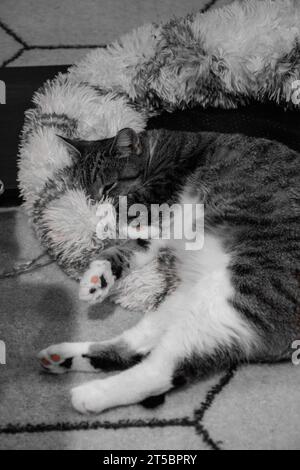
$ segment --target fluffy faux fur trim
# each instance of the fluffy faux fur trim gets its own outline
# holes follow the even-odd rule
[[[19,185],[25,201],[25,206],[43,243],[70,274],[75,276],[80,259],[88,253],[91,258],[95,252],[95,237],[93,232],[96,208],[87,198],[83,187],[61,182],[61,170],[70,164],[70,158],[65,148],[58,140],[55,134],[86,139],[98,139],[115,135],[120,128],[131,127],[138,131],[144,130],[148,116],[167,110],[181,109],[196,105],[232,108],[242,105],[251,99],[273,101],[284,107],[294,106],[292,100],[293,82],[300,79],[300,3],[296,0],[249,0],[244,2],[237,1],[226,7],[173,20],[163,25],[146,25],[126,35],[106,48],[93,51],[66,73],[47,83],[34,97],[35,108],[27,111],[20,147],[19,170]]]

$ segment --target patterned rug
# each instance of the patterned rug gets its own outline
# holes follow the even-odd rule
[[[77,285],[60,271],[43,253],[31,230],[27,219],[19,208],[0,211],[0,340],[6,343],[6,365],[0,365],[0,449],[113,449],[118,450],[151,449],[155,450],[256,449],[300,449],[300,369],[290,364],[266,365],[253,365],[228,371],[211,379],[169,394],[164,405],[152,410],[134,406],[108,411],[98,416],[83,418],[71,408],[68,391],[73,386],[95,377],[88,374],[68,374],[64,376],[50,376],[40,371],[35,356],[39,350],[50,344],[65,341],[100,340],[110,338],[136,322],[139,316],[116,308],[109,303],[89,308],[77,300]],[[144,22],[166,20],[171,14],[183,15],[192,10],[215,8],[232,0],[126,0],[81,0],[13,0],[2,0],[0,6],[0,65],[27,66],[71,63],[78,60],[90,49],[104,45],[121,34]],[[19,264],[28,263],[26,273],[19,276],[13,269]],[[37,269],[31,269],[31,260],[37,260]]]

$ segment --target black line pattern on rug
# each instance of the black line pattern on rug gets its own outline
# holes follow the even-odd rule
[[[187,418],[163,420],[154,419],[148,420],[120,420],[116,422],[104,421],[92,421],[94,422],[83,421],[76,423],[64,422],[60,422],[53,424],[40,423],[35,425],[31,424],[27,424],[23,425],[19,424],[10,424],[0,427],[0,434],[14,434],[29,433],[52,432],[60,432],[89,430],[108,429],[116,430],[120,429],[139,428],[153,428],[176,427],[182,426],[183,427],[192,427],[195,425],[195,421]]]
[[[100,48],[106,48],[106,45],[100,44],[90,44],[84,45],[80,44],[76,45],[30,45],[18,34],[9,26],[2,20],[0,18],[0,28],[8,35],[21,45],[22,47],[9,58],[4,60],[0,66],[0,68],[6,67],[17,59],[22,56],[25,51],[38,50],[76,50],[87,49],[85,50]],[[211,0],[201,10],[200,9],[201,13],[205,13],[209,10],[216,4],[218,0]]]
[[[22,47],[15,52],[11,57],[3,61],[0,68],[6,67],[17,59],[22,56],[25,51],[38,50],[74,50],[87,49],[106,48],[106,45],[101,44],[97,45],[98,44],[94,44],[80,45],[82,44],[74,45],[69,45],[65,44],[57,45],[30,45],[11,28],[7,25],[0,19],[0,28],[6,32],[13,39],[22,46]]]
[[[36,50],[34,49],[43,50],[53,50],[68,49],[72,50],[73,49],[90,49],[105,48],[108,46],[101,44],[97,45],[93,44],[88,44],[90,45],[56,45],[58,46],[52,45],[35,45],[29,46],[29,50]]]
[[[0,21],[0,27],[11,37],[25,48],[29,47],[28,46],[28,44],[11,28],[7,25],[1,20]]]
[[[224,376],[221,377],[220,381],[209,390],[204,401],[201,405],[199,409],[196,409],[194,413],[195,419],[195,427],[196,431],[201,435],[205,443],[213,450],[221,450],[221,446],[222,442],[214,442],[210,436],[208,430],[203,426],[202,422],[206,413],[210,408],[213,404],[216,398],[230,382],[233,378],[237,370],[237,366],[233,366]]]
[[[3,61],[1,68],[8,66],[11,63],[22,55],[25,49],[23,48],[21,48],[12,56],[8,59]]]
[[[220,381],[209,390],[204,401],[199,408],[194,411],[194,420],[189,417],[170,419],[130,420],[120,420],[116,422],[106,421],[90,421],[72,422],[59,422],[52,424],[43,423],[33,424],[8,424],[5,426],[0,426],[0,434],[11,435],[30,433],[59,432],[82,431],[87,431],[103,429],[108,430],[114,430],[134,428],[150,428],[181,427],[187,427],[194,428],[196,432],[202,439],[205,444],[212,450],[221,450],[221,442],[215,442],[211,437],[208,431],[202,423],[205,414],[212,405],[215,399],[229,383],[235,374],[237,368],[232,368],[226,374],[221,377]]]

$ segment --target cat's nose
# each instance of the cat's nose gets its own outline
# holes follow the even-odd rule
[[[95,293],[97,289],[94,287],[93,287],[89,289],[89,293],[91,294]]]

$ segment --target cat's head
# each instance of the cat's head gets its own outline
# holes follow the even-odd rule
[[[142,144],[140,136],[133,130],[129,128],[124,128],[113,138],[106,139],[95,141],[90,141],[71,139],[59,136],[67,147],[74,162],[78,169],[80,179],[88,193],[95,201],[99,200],[105,195],[110,194],[113,188],[118,186],[118,195],[127,195],[133,185],[137,185],[143,171]]]

